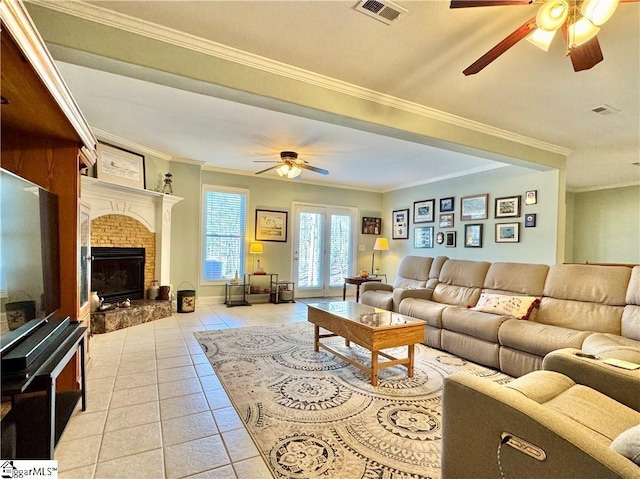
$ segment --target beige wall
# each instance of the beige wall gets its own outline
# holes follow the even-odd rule
[[[640,186],[631,186],[627,187],[578,193],[573,194],[574,203],[573,234],[573,253],[572,262],[586,262],[640,263]]]

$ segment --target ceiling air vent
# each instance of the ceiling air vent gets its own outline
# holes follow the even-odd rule
[[[591,111],[593,112],[604,116],[618,113],[621,111],[617,109],[606,104],[603,104],[603,105],[592,109]]]
[[[386,24],[389,25],[396,22],[407,10],[389,1],[369,0],[361,0],[355,7],[356,10],[361,12]]]

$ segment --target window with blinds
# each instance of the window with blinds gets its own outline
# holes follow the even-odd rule
[[[203,281],[217,281],[234,279],[236,272],[243,277],[245,264],[245,241],[248,195],[248,190],[226,188],[211,186],[205,186],[203,190]]]

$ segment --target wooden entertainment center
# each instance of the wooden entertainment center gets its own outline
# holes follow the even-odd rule
[[[1,145],[1,167],[46,189],[58,196],[59,214],[60,305],[57,316],[71,319],[74,340],[63,342],[60,347],[66,350],[48,354],[48,359],[38,371],[43,377],[46,372],[54,382],[53,387],[54,415],[56,393],[75,392],[75,402],[82,396],[84,406],[84,364],[89,352],[89,307],[88,287],[82,287],[80,270],[87,267],[88,257],[81,255],[81,220],[87,216],[80,203],[81,169],[91,166],[96,162],[96,139],[61,77],[48,51],[22,3],[17,0],[3,0],[0,6],[2,20],[1,45],[2,104],[1,109],[2,132]],[[3,376],[3,400],[11,397],[13,410],[19,409],[20,402]],[[48,453],[52,458],[56,434],[51,433],[51,447]],[[47,393],[47,388],[36,389],[35,395]],[[39,434],[37,429],[30,434]],[[50,364],[53,359],[58,364]]]

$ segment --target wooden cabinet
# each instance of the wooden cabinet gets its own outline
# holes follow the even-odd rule
[[[2,1],[0,5],[2,22],[1,37],[1,145],[2,167],[39,185],[57,195],[59,208],[60,314],[76,321],[86,320],[88,316],[88,288],[80,284],[83,277],[81,269],[82,239],[87,226],[85,221],[86,209],[80,205],[80,170],[95,163],[97,142],[66,86],[24,6],[20,1]],[[77,362],[71,361],[70,371],[58,376],[59,388],[78,388]]]
[[[84,326],[89,326],[90,320],[90,301],[91,265],[91,222],[90,207],[88,203],[81,201],[78,206],[79,210],[79,217],[78,240],[79,249],[78,260],[78,279],[79,321],[85,322]]]

